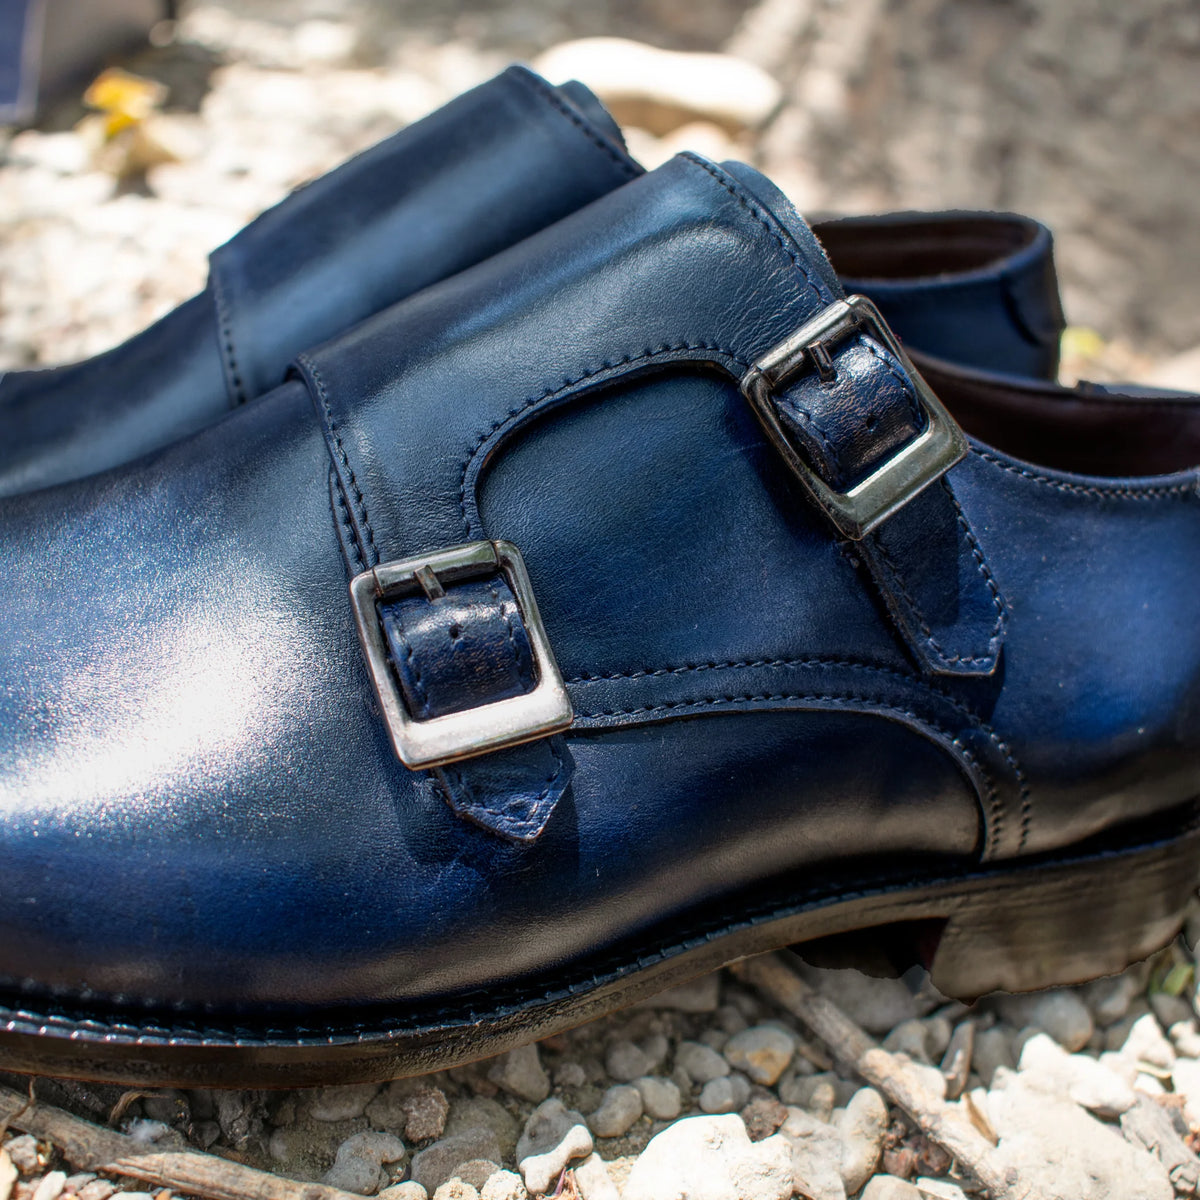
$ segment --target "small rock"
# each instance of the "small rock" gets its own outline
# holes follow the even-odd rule
[[[739,1117],[728,1115],[684,1118],[656,1135],[638,1158],[623,1189],[623,1200],[788,1200],[793,1194],[791,1147],[780,1134],[752,1144]]]
[[[735,1004],[725,1004],[718,1009],[716,1016],[723,1031],[730,1036],[740,1033],[749,1028],[749,1023],[743,1013]]]
[[[936,1006],[937,1000],[930,996],[915,996],[902,980],[870,977],[850,968],[821,968],[802,963],[799,969],[805,980],[820,993],[835,1002],[844,1013],[870,1033],[879,1036],[884,1036],[904,1020],[924,1016]]]
[[[916,1190],[924,1200],[967,1200],[965,1193],[960,1186],[949,1181],[923,1177],[916,1180]]]
[[[585,1161],[574,1168],[575,1181],[583,1200],[620,1200],[619,1192],[606,1164],[598,1154],[593,1153]]]
[[[534,1194],[548,1190],[552,1183],[571,1160],[588,1156],[594,1149],[593,1139],[582,1116],[565,1108],[559,1099],[548,1099],[536,1108],[527,1121],[516,1149],[518,1165],[526,1186]]]
[[[714,973],[667,990],[641,1003],[638,1007],[671,1010],[687,1013],[698,1014],[715,1012],[720,1004],[720,975]]]
[[[682,1041],[677,1048],[675,1058],[677,1066],[682,1067],[692,1081],[698,1084],[705,1084],[712,1080],[728,1075],[731,1069],[729,1063],[718,1053],[710,1047],[698,1042],[690,1041]]]
[[[670,1050],[670,1042],[666,1036],[660,1033],[651,1035],[641,1041],[640,1046],[649,1064],[644,1074],[652,1074],[659,1069],[666,1060]]]
[[[929,1032],[924,1022],[917,1019],[909,1019],[896,1026],[881,1043],[882,1048],[890,1052],[904,1053],[914,1060],[927,1064],[933,1061],[929,1044]]]
[[[787,1118],[787,1108],[774,1096],[768,1093],[754,1098],[742,1109],[740,1114],[752,1141],[760,1141],[776,1132]]]
[[[681,1091],[674,1081],[656,1076],[646,1076],[636,1081],[635,1085],[640,1093],[645,1113],[655,1120],[673,1120],[678,1117],[682,1107]]]
[[[1175,1093],[1183,1096],[1185,1114],[1191,1124],[1200,1126],[1200,1061],[1188,1058],[1179,1058],[1172,1069],[1172,1077]]]
[[[1142,991],[1143,981],[1130,973],[1093,980],[1083,988],[1082,995],[1093,1016],[1095,1023],[1102,1028],[1107,1028],[1125,1017],[1134,999]]]
[[[1015,1169],[1031,1194],[1050,1200],[1172,1200],[1174,1192],[1163,1166],[1148,1153],[1129,1144],[1116,1130],[1103,1124],[1073,1102],[1034,1089],[1018,1074],[999,1071],[987,1102],[987,1117],[1000,1141],[995,1153],[998,1170]]]
[[[428,1192],[422,1185],[412,1180],[410,1180],[389,1187],[378,1193],[378,1200],[428,1200]]]
[[[79,1200],[108,1200],[116,1191],[115,1185],[109,1180],[98,1178],[84,1185],[78,1193]]]
[[[433,1192],[445,1182],[452,1178],[461,1164],[483,1158],[497,1163],[503,1159],[495,1134],[489,1129],[478,1127],[443,1138],[413,1156],[411,1164],[411,1177],[429,1192]]]
[[[972,1065],[976,1035],[976,1029],[974,1021],[966,1020],[955,1027],[946,1048],[940,1066],[942,1073],[946,1080],[946,1095],[948,1100],[957,1100],[966,1088]]]
[[[1170,1071],[1175,1061],[1175,1053],[1153,1014],[1146,1014],[1135,1021],[1118,1052],[1124,1057],[1139,1064],[1164,1071]]]
[[[751,1096],[751,1085],[744,1075],[734,1073],[708,1081],[702,1088],[698,1100],[698,1105],[703,1112],[711,1114],[719,1114],[736,1112],[746,1105]]]
[[[506,1170],[502,1170],[493,1174],[484,1185],[481,1191],[481,1200],[527,1200],[528,1192],[519,1175],[514,1172]]]
[[[17,1136],[7,1143],[5,1148],[13,1165],[23,1174],[31,1174],[39,1170],[41,1166],[36,1138],[26,1134]]]
[[[431,1200],[480,1200],[479,1192],[475,1187],[459,1178],[455,1177],[438,1187]]]
[[[1104,1031],[1104,1050],[1120,1051],[1128,1037],[1130,1031],[1137,1020],[1150,1012],[1149,1004],[1143,996],[1138,996],[1131,1004],[1130,1008],[1125,1017]]]
[[[1059,1096],[1067,1097],[1100,1116],[1112,1119],[1118,1117],[1135,1103],[1135,1097],[1129,1085],[1102,1063],[1084,1054],[1070,1055],[1046,1034],[1036,1034],[1023,1047],[1020,1062],[1020,1072],[1027,1082]]]
[[[794,1053],[794,1039],[776,1027],[763,1025],[748,1028],[730,1037],[724,1048],[724,1057],[731,1067],[744,1073],[752,1082],[768,1086],[774,1085],[790,1063]]]
[[[954,1020],[944,1013],[936,1013],[922,1020],[926,1033],[926,1044],[932,1062],[936,1063],[945,1054],[956,1026],[955,1022],[961,1019],[961,1014],[956,1013]]]
[[[1200,1160],[1183,1140],[1171,1117],[1161,1104],[1147,1098],[1139,1098],[1135,1106],[1122,1115],[1120,1124],[1127,1141],[1153,1154],[1165,1168],[1176,1193],[1186,1196],[1195,1195],[1200,1185]]]
[[[641,1048],[629,1040],[623,1039],[611,1043],[607,1049],[605,1057],[605,1068],[609,1076],[620,1083],[630,1083],[640,1077],[649,1073],[652,1068],[650,1060]]]
[[[514,1154],[519,1132],[519,1125],[512,1115],[498,1102],[488,1097],[467,1097],[453,1103],[442,1135],[450,1137],[481,1128],[491,1131],[500,1147],[500,1161],[510,1160]]]
[[[308,1095],[308,1111],[313,1120],[325,1122],[338,1122],[363,1116],[368,1106],[380,1090],[380,1084],[350,1085],[318,1088]]]
[[[995,1073],[998,1068],[1014,1069],[1015,1062],[1012,1052],[1012,1039],[1014,1031],[1002,1024],[976,1033],[971,1065],[985,1085],[991,1085]]]
[[[842,1139],[841,1174],[847,1194],[853,1194],[860,1190],[876,1169],[881,1155],[884,1137],[889,1125],[889,1116],[886,1104],[880,1094],[871,1087],[859,1089],[850,1101],[837,1121],[836,1128]]]
[[[1073,1053],[1084,1048],[1092,1036],[1094,1025],[1090,1011],[1076,992],[1064,989],[1054,989],[1045,992],[1026,995],[999,997],[996,1002],[997,1008],[1006,1021],[1018,1027],[1032,1026],[1047,1033],[1064,1048]]]
[[[374,1195],[388,1180],[382,1164],[402,1162],[406,1155],[404,1143],[394,1135],[377,1131],[366,1131],[347,1138],[338,1148],[334,1163],[321,1180],[328,1186],[363,1195]]]
[[[889,1175],[877,1175],[868,1182],[861,1195],[860,1200],[921,1200],[921,1194],[915,1185],[903,1179]]]
[[[1158,1096],[1166,1094],[1166,1090],[1161,1080],[1157,1077],[1140,1071],[1133,1081],[1133,1091],[1149,1096]]]
[[[822,1073],[816,1075],[796,1077],[780,1088],[780,1100],[787,1105],[795,1105],[805,1110],[822,1121],[828,1121],[836,1104],[836,1092],[837,1076],[831,1073]]]
[[[555,1086],[562,1088],[578,1088],[584,1086],[587,1082],[587,1074],[581,1064],[568,1060],[560,1063],[554,1070],[553,1079]]]
[[[1181,997],[1160,992],[1151,992],[1148,997],[1151,1010],[1164,1030],[1169,1030],[1174,1025],[1193,1021],[1193,1014],[1190,1004]]]
[[[800,1109],[791,1107],[778,1136],[783,1136],[791,1148],[792,1177],[794,1189],[808,1200],[845,1200],[846,1191],[842,1176],[843,1143],[839,1134],[835,1129]]]
[[[588,1123],[593,1133],[601,1137],[620,1137],[642,1116],[643,1102],[639,1088],[626,1084],[617,1084],[606,1090],[598,1108],[588,1118]]]
[[[716,1028],[710,1028],[701,1033],[696,1040],[721,1054],[730,1037],[724,1030]]]
[[[89,1172],[81,1172],[67,1178],[64,1190],[68,1192],[77,1194],[82,1187],[96,1179],[96,1174]],[[0,1149],[0,1194],[2,1194],[4,1186],[3,1180],[6,1167],[11,1167],[11,1163],[6,1163],[4,1152]]]
[[[461,1164],[456,1168],[454,1178],[468,1184],[477,1190],[482,1188],[492,1176],[500,1171],[501,1167],[499,1163],[488,1159],[477,1159]]]
[[[518,1098],[537,1103],[546,1100],[551,1090],[550,1081],[541,1063],[537,1045],[531,1044],[515,1049],[502,1056],[488,1072],[489,1080]]]
[[[1200,1058],[1200,1032],[1194,1019],[1183,1022],[1178,1022],[1169,1027],[1168,1035],[1177,1055],[1192,1058]]]
[[[62,1194],[67,1177],[66,1173],[60,1170],[47,1173],[37,1184],[33,1192],[32,1200],[56,1200]]]

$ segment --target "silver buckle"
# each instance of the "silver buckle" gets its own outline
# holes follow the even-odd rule
[[[741,380],[741,390],[754,409],[768,436],[814,499],[843,535],[858,541],[964,458],[968,451],[967,438],[908,358],[874,305],[864,296],[854,295],[833,304],[757,361]],[[865,479],[846,492],[836,492],[802,459],[783,429],[771,398],[771,389],[809,368],[828,379],[833,369],[829,346],[860,329],[868,332],[898,359],[914,388],[927,417],[928,427]]]
[[[530,741],[567,729],[573,719],[573,709],[542,624],[526,568],[518,548],[507,541],[478,541],[407,559],[384,563],[355,577],[349,586],[356,623],[374,686],[398,757],[410,769],[432,768]],[[531,692],[423,721],[412,717],[402,699],[391,665],[376,604],[417,592],[436,598],[445,585],[498,570],[502,571],[511,587],[529,639],[537,681]]]

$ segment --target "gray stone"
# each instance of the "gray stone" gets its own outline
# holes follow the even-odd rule
[[[664,1034],[654,1033],[643,1039],[640,1045],[649,1065],[645,1074],[652,1074],[664,1064],[670,1052],[670,1041]]]
[[[37,1140],[29,1134],[24,1134],[16,1136],[6,1144],[5,1148],[13,1165],[23,1174],[32,1174],[39,1170],[41,1166]]]
[[[889,1116],[886,1104],[878,1092],[868,1087],[859,1090],[842,1111],[835,1125],[842,1140],[841,1173],[847,1195],[856,1193],[872,1175],[879,1163],[884,1137],[889,1125]]]
[[[315,1120],[325,1122],[338,1122],[363,1116],[368,1106],[380,1090],[380,1084],[334,1086],[315,1089],[307,1097],[308,1114]]]
[[[1047,1200],[1172,1200],[1174,1193],[1165,1169],[1152,1155],[1127,1143],[1121,1135],[1069,1100],[1059,1099],[1030,1086],[1021,1075],[999,1071],[994,1088],[988,1093],[987,1118],[1000,1140],[995,1155],[998,1169],[1016,1171],[1024,1188]]]
[[[1103,1028],[1107,1028],[1125,1017],[1133,1000],[1141,990],[1141,982],[1130,973],[1095,980],[1085,986],[1082,993],[1097,1025]]]
[[[78,1194],[78,1200],[109,1200],[116,1190],[115,1185],[109,1180],[98,1178],[84,1185]]]
[[[947,1180],[922,1177],[916,1180],[916,1189],[923,1200],[967,1200],[965,1193],[959,1185]]]
[[[746,1105],[751,1095],[751,1085],[744,1075],[735,1072],[709,1081],[702,1087],[698,1100],[698,1105],[703,1112],[713,1114],[736,1112]]]
[[[823,1121],[828,1121],[836,1104],[838,1077],[828,1072],[815,1075],[795,1077],[779,1090],[780,1098],[783,1103],[800,1107]]]
[[[432,1200],[480,1200],[479,1192],[475,1187],[459,1178],[455,1177],[437,1188],[433,1195]]]
[[[891,1175],[877,1175],[868,1182],[861,1195],[860,1200],[922,1200],[920,1192],[915,1185],[908,1181]]]
[[[461,1164],[480,1159],[499,1161],[503,1159],[495,1134],[489,1128],[477,1127],[441,1139],[413,1156],[411,1166],[411,1177],[432,1193],[443,1183],[452,1178]]]
[[[683,1041],[677,1046],[675,1058],[676,1065],[682,1067],[692,1081],[697,1084],[703,1084],[729,1074],[731,1069],[727,1061],[718,1053],[710,1047],[699,1042]]]
[[[574,1168],[575,1181],[583,1200],[620,1200],[619,1192],[606,1164],[598,1154],[594,1153]]]
[[[587,1082],[587,1073],[580,1063],[569,1060],[559,1063],[554,1069],[553,1080],[556,1087],[565,1088],[578,1088],[584,1086]]]
[[[1032,1026],[1047,1033],[1069,1052],[1076,1052],[1086,1046],[1094,1031],[1094,1023],[1086,1005],[1076,992],[1064,989],[1054,989],[1045,992],[1026,995],[1002,996],[995,1001],[998,1010],[1006,1021],[1018,1028]]]
[[[1176,1024],[1193,1022],[1194,1015],[1190,1005],[1183,997],[1160,992],[1152,992],[1147,996],[1152,1011],[1163,1029],[1168,1031]]]
[[[582,1115],[566,1108],[557,1098],[547,1100],[537,1107],[527,1121],[516,1148],[518,1165],[526,1186],[532,1194],[547,1191],[566,1165],[573,1159],[587,1157],[594,1149],[593,1140]]]
[[[490,1081],[516,1097],[536,1103],[543,1101],[548,1097],[551,1089],[550,1081],[541,1063],[537,1045],[531,1044],[515,1049],[500,1057],[490,1069],[487,1076]]]
[[[1022,1050],[1020,1062],[1020,1072],[1025,1081],[1052,1094],[1070,1099],[1100,1116],[1111,1119],[1118,1117],[1135,1103],[1135,1096],[1129,1084],[1105,1065],[1085,1054],[1070,1055],[1047,1034],[1039,1033],[1027,1041]]]
[[[991,1085],[996,1070],[1001,1067],[1011,1069],[1015,1068],[1015,1060],[1012,1049],[1014,1030],[1004,1024],[976,1032],[972,1058],[972,1067],[986,1085]]]
[[[791,1149],[786,1139],[778,1134],[757,1143],[752,1143],[739,1116],[728,1115],[684,1118],[656,1135],[637,1159],[622,1191],[623,1200],[789,1200],[793,1193]]]
[[[377,1131],[366,1131],[346,1139],[338,1149],[334,1163],[323,1177],[322,1182],[331,1187],[362,1195],[374,1195],[387,1182],[388,1174],[383,1168],[383,1164],[401,1163],[407,1155],[404,1143],[395,1135]]]
[[[1120,1051],[1128,1037],[1130,1031],[1138,1019],[1150,1012],[1149,1005],[1144,996],[1138,996],[1132,1003],[1128,1012],[1125,1017],[1104,1031],[1104,1050]]]
[[[627,1084],[618,1084],[607,1089],[598,1108],[588,1118],[588,1125],[597,1136],[609,1138],[623,1135],[641,1117],[643,1110],[642,1096],[638,1088]]]
[[[528,1192],[519,1175],[514,1172],[506,1170],[501,1170],[492,1175],[484,1185],[481,1191],[481,1200],[527,1200]]]
[[[737,1034],[749,1028],[749,1023],[746,1017],[736,1005],[730,1004],[724,1004],[717,1011],[717,1019],[723,1031],[730,1036]]]
[[[784,1137],[791,1149],[792,1178],[794,1189],[808,1200],[845,1200],[846,1191],[842,1176],[843,1141],[837,1130],[798,1108],[791,1107],[778,1135]]]
[[[442,1089],[412,1080],[401,1080],[390,1084],[366,1106],[365,1114],[373,1127],[403,1135],[409,1143],[426,1141],[440,1137],[444,1131],[450,1105]]]
[[[687,1013],[699,1014],[715,1012],[720,1004],[720,976],[716,972],[662,992],[641,1003],[638,1007],[672,1010]]]
[[[482,1189],[490,1178],[501,1170],[501,1165],[497,1162],[486,1159],[475,1159],[459,1165],[456,1169],[453,1177],[477,1189]]]
[[[1178,1022],[1168,1027],[1168,1035],[1178,1057],[1200,1058],[1200,1030],[1197,1026],[1196,1021],[1194,1019],[1184,1022]]]
[[[1186,1196],[1195,1195],[1200,1186],[1200,1160],[1183,1140],[1171,1117],[1161,1104],[1144,1097],[1139,1097],[1136,1104],[1121,1116],[1120,1124],[1127,1141],[1153,1154],[1165,1168],[1176,1193]]]
[[[1172,1068],[1172,1079],[1175,1093],[1183,1097],[1185,1115],[1191,1124],[1200,1126],[1200,1061],[1188,1058],[1178,1058]]]
[[[893,1052],[905,1053],[912,1059],[927,1064],[932,1064],[933,1056],[929,1042],[929,1031],[924,1021],[917,1019],[910,1019],[900,1023],[884,1038],[881,1044],[883,1049]]]
[[[635,1085],[640,1093],[645,1113],[655,1120],[673,1120],[680,1115],[682,1107],[682,1097],[678,1087],[674,1081],[656,1076],[646,1076],[636,1081]]]
[[[1170,1071],[1175,1061],[1175,1051],[1164,1034],[1156,1018],[1151,1014],[1145,1014],[1134,1022],[1118,1052],[1124,1057],[1141,1065],[1163,1071]]]
[[[494,1136],[500,1149],[502,1162],[511,1159],[514,1153],[520,1131],[518,1122],[499,1102],[488,1097],[478,1096],[456,1100],[451,1107],[444,1130],[444,1136],[449,1137],[480,1128],[488,1129]]]
[[[758,1025],[733,1034],[725,1045],[723,1053],[731,1067],[744,1073],[752,1082],[773,1087],[792,1060],[795,1045],[793,1037],[774,1026]]]
[[[885,1035],[903,1021],[924,1016],[937,1005],[935,997],[914,995],[902,980],[873,978],[850,968],[821,968],[802,963],[800,970],[806,980],[821,994],[833,1001],[844,1013],[870,1033],[879,1036]]]
[[[605,1056],[605,1069],[610,1077],[620,1083],[629,1083],[646,1074],[652,1069],[650,1059],[641,1048],[628,1039],[620,1039],[608,1045]]]
[[[722,1029],[716,1028],[709,1028],[700,1033],[696,1040],[719,1053],[720,1054],[731,1036]]]

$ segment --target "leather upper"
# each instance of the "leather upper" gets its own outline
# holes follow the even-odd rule
[[[233,408],[278,385],[293,357],[422,288],[471,265],[566,215],[642,173],[621,145],[618,128],[588,89],[574,82],[554,89],[531,72],[515,66],[291,195],[213,253],[207,289],[124,345],[74,366],[9,373],[0,379],[0,497],[104,471],[195,432]],[[1035,222],[1004,214],[900,214],[820,224],[839,269],[859,274],[852,289],[875,295],[900,337],[932,354],[974,366],[1051,378],[1056,367],[1061,314],[1049,232]]]
[[[737,383],[755,361],[834,301],[842,288],[812,233],[767,184],[684,155],[520,243],[370,319],[297,362],[294,378],[221,422],[136,464],[0,505],[0,973],[10,987],[136,1009],[235,1010],[249,1015],[400,1004],[434,1010],[447,997],[554,974],[560,980],[622,947],[654,948],[745,917],[767,888],[1070,851],[1100,831],[1182,804],[1200,792],[1200,534],[1195,468],[1149,477],[1080,476],[1018,460],[983,444],[880,529],[898,586],[868,540],[841,539],[811,501],[753,415]],[[508,538],[525,558],[545,630],[575,710],[567,732],[432,771],[411,771],[397,760],[366,668],[346,586],[374,565],[484,538]],[[416,710],[440,711],[529,687],[525,617],[494,577],[383,611],[399,686]],[[865,470],[877,455],[849,416],[857,395],[899,439],[910,406],[897,366],[866,333],[831,351],[839,382],[832,401],[808,375],[794,400],[836,442],[855,445]],[[930,620],[991,660],[947,672],[920,646]]]

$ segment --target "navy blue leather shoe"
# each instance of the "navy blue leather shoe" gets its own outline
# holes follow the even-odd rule
[[[868,302],[845,295],[814,234],[761,175],[683,155],[500,254],[400,304],[298,361],[290,381],[207,430],[128,467],[0,505],[0,812],[0,1066],[140,1083],[277,1085],[388,1077],[449,1066],[570,1026],[749,953],[894,922],[940,923],[932,979],[950,996],[1046,986],[1117,970],[1173,937],[1200,871],[1196,802],[1200,792],[1200,400],[1150,406],[942,370],[931,392]]]
[[[0,376],[0,497],[105,471],[192,433],[280,383],[290,359],[406,296],[481,260],[642,173],[624,151],[617,126],[589,90],[574,82],[556,88],[516,66],[286,199],[213,254],[207,290],[125,344],[80,365]],[[1049,232],[1034,221],[1005,214],[900,214],[826,222],[817,227],[838,266],[854,276],[850,289],[873,295],[904,341],[954,362],[1023,375],[1053,377],[1062,318]]]

